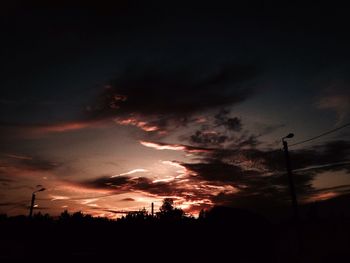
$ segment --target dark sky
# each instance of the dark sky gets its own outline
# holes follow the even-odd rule
[[[139,209],[165,197],[173,197],[179,206],[192,212],[217,204],[257,206],[257,201],[269,203],[271,199],[286,200],[284,162],[279,139],[291,131],[296,134],[294,141],[300,141],[348,123],[350,110],[349,65],[348,8],[331,3],[325,4],[286,3],[258,1],[235,4],[219,1],[119,1],[113,4],[61,1],[55,5],[46,1],[12,1],[1,6],[1,32],[0,163],[1,211],[13,214],[24,213],[30,193],[39,183],[47,188],[38,207],[56,214],[65,208],[110,216],[109,209]],[[348,192],[345,188],[335,192],[334,187],[349,184],[349,131],[344,129],[327,137],[295,148],[293,168],[301,170],[296,179],[302,201],[315,200]]]

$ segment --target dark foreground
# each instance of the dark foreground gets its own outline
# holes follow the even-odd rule
[[[350,222],[348,218],[326,219],[313,219],[303,220],[299,227],[300,239],[297,238],[295,226],[292,222],[286,221],[278,223],[271,223],[261,217],[242,211],[220,211],[215,216],[199,219],[189,218],[175,219],[144,217],[115,221],[103,219],[95,219],[81,215],[55,220],[43,216],[30,219],[24,217],[8,218],[2,217],[0,227],[1,234],[0,239],[1,250],[0,262],[175,262],[348,262],[350,254]]]

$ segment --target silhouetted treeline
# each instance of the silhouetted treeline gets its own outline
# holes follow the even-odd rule
[[[123,258],[125,262],[308,262],[339,262],[341,258],[349,256],[348,248],[350,243],[350,221],[348,217],[339,215],[326,218],[318,217],[315,206],[308,207],[306,215],[298,226],[302,241],[301,250],[298,242],[296,226],[292,220],[286,220],[272,223],[264,217],[242,209],[223,207],[215,207],[207,211],[202,210],[198,218],[186,215],[183,210],[174,207],[171,199],[165,199],[159,211],[152,215],[143,209],[137,212],[132,212],[116,220],[105,218],[94,217],[80,212],[72,213],[65,211],[58,217],[53,218],[47,214],[36,213],[32,219],[24,216],[8,217],[4,215],[0,215],[0,243],[1,247],[0,262],[20,262],[29,261],[38,255],[47,262],[96,261],[120,262]]]

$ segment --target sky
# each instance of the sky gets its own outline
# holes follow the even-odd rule
[[[158,208],[164,198],[173,198],[176,206],[193,215],[216,204],[250,209],[279,206],[290,203],[281,138],[292,132],[296,135],[287,141],[292,144],[347,124],[350,120],[349,38],[347,32],[348,9],[339,5],[283,4],[261,1],[230,5],[221,1],[184,2],[180,1],[119,1],[113,4],[61,1],[55,4],[44,1],[13,1],[1,4],[0,147],[0,212],[12,215],[27,214],[32,192],[44,187],[45,191],[37,193],[35,211],[58,216],[63,210],[84,212],[97,216],[117,217],[121,212],[138,210],[144,207],[149,210],[152,202]],[[298,198],[301,203],[332,198],[349,192],[350,130],[346,127],[327,136],[289,148]]]

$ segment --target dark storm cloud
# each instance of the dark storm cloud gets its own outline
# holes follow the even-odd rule
[[[131,185],[130,190],[135,191],[143,191],[149,193],[153,195],[165,196],[170,195],[175,195],[179,196],[182,190],[183,189],[178,189],[176,185],[172,182],[160,182],[154,183],[148,178],[139,178],[135,184]]]
[[[254,148],[261,143],[256,135],[252,134],[251,135],[243,134],[238,137],[236,136],[231,136],[227,134],[221,132],[217,132],[202,130],[197,130],[194,134],[190,135],[188,141],[192,144],[197,146],[195,147],[206,149],[215,153],[216,154],[222,153],[225,154],[231,151],[229,149],[236,151],[245,148]],[[184,136],[181,136],[181,139],[184,139]]]
[[[192,171],[204,180],[207,181],[218,181],[223,183],[232,182],[242,182],[249,179],[252,175],[256,175],[256,172],[248,171],[244,171],[238,166],[229,164],[216,160],[212,160],[211,162],[191,163],[182,163],[181,165],[185,166],[188,169]]]
[[[29,204],[28,200],[24,200],[24,201],[5,202],[1,202],[0,204],[0,208],[3,209],[3,213],[9,212],[11,210],[17,208],[26,210],[29,209]],[[34,209],[49,209],[46,207],[42,207],[44,208],[38,207],[34,207]]]
[[[0,203],[0,207],[5,207],[9,208],[7,207],[15,208],[15,207],[28,209],[29,207],[29,205],[27,201],[21,201],[19,202],[4,202]],[[36,210],[36,207],[35,208]]]
[[[13,179],[5,178],[0,178],[0,182],[3,183],[10,183],[15,181]]]
[[[335,141],[331,141],[324,144],[314,146],[310,148],[303,149],[297,150],[293,150],[292,146],[291,151],[292,164],[294,169],[301,169],[309,166],[320,165],[342,162],[349,160],[350,156],[350,142],[343,140],[339,140]],[[250,157],[260,159],[263,155],[264,163],[271,169],[282,170],[284,166],[284,157],[282,151],[278,152],[272,152],[269,154],[265,155],[264,152],[256,150],[254,151],[246,151]]]
[[[220,112],[215,115],[215,122],[216,126],[223,126],[229,130],[234,131],[241,131],[242,127],[242,122],[240,118],[234,117],[230,117],[229,115],[230,111],[226,109],[222,109]]]
[[[7,178],[11,175],[6,173],[5,174],[2,172],[0,172],[0,186],[7,187],[8,190],[10,186],[15,182],[17,182],[11,178]],[[0,166],[0,170],[4,168]]]
[[[32,122],[34,120],[39,123],[77,119],[81,104],[86,103],[82,98],[90,97],[89,88],[100,84],[131,61],[147,65],[155,61],[172,61],[181,60],[187,67],[193,67],[190,61],[197,61],[197,65],[212,65],[213,61],[231,61],[239,56],[244,63],[250,63],[252,57],[260,57],[269,61],[276,61],[283,52],[282,60],[289,56],[293,58],[295,51],[298,55],[295,60],[300,61],[300,54],[306,53],[312,60],[315,56],[325,64],[333,56],[343,60],[347,58],[347,48],[334,48],[346,42],[346,23],[347,15],[343,8],[337,8],[335,13],[328,12],[329,8],[327,4],[326,20],[323,13],[318,9],[320,5],[301,8],[290,4],[276,6],[263,3],[255,5],[240,3],[203,1],[199,4],[184,2],[158,1],[115,1],[111,4],[93,3],[89,1],[81,1],[77,4],[66,1],[55,3],[40,1],[36,4],[26,1],[18,1],[14,4],[6,4],[1,11],[3,39],[1,43],[3,76],[1,82],[3,101],[8,106],[0,105],[0,118],[6,121]],[[208,86],[216,86],[220,89],[229,75],[223,70],[203,80],[200,85],[205,91]],[[180,105],[185,106],[183,111],[191,111],[191,106],[186,101],[173,103],[159,100],[155,97],[155,102],[160,104],[160,110],[168,112],[166,108]],[[198,98],[203,95],[207,97],[213,94],[207,91],[183,93],[185,86],[180,89],[179,95]],[[139,84],[140,72],[136,72],[136,76],[129,75],[118,79],[115,84],[128,84],[128,77],[136,77],[134,84]],[[155,105],[150,104],[136,107],[135,112],[154,112]],[[156,73],[150,76],[158,78],[154,85],[165,84],[174,87],[179,81],[164,82]],[[213,96],[213,102],[226,104],[232,102],[233,97],[229,94],[227,100]],[[142,105],[135,98],[131,98],[130,106],[125,107],[127,112],[132,111],[134,104]],[[134,86],[130,94],[145,95]],[[238,101],[247,94],[236,94]],[[237,69],[242,77],[248,72]],[[203,107],[195,100],[194,107]],[[214,106],[204,99],[204,103],[210,107]],[[317,55],[311,56],[308,51],[313,51]],[[172,81],[176,74],[169,74]],[[339,41],[330,41],[336,36]],[[150,94],[146,94],[145,100],[150,98]],[[334,56],[334,49],[340,53]],[[174,111],[179,113],[179,108],[175,107]],[[22,105],[8,105],[18,103]],[[100,112],[98,116],[105,114]]]
[[[169,119],[176,119],[179,121],[184,121],[193,114],[223,106],[237,104],[249,98],[254,92],[252,86],[247,85],[247,81],[253,80],[257,75],[257,69],[249,65],[231,65],[210,69],[201,70],[188,68],[186,69],[171,69],[163,65],[157,67],[147,66],[137,67],[129,69],[120,74],[99,96],[96,103],[90,107],[90,113],[92,117],[99,118],[103,118],[107,116],[113,116],[134,114],[149,117],[154,117],[165,125]],[[228,120],[231,126],[238,126],[234,120]]]
[[[124,214],[132,212],[136,212],[138,211],[121,210],[105,209],[103,209],[103,211],[116,214]],[[94,208],[92,209],[96,209],[100,210],[102,208]]]
[[[190,142],[198,147],[206,147],[238,149],[245,148],[253,148],[257,146],[260,142],[257,138],[262,135],[256,135],[247,130],[243,130],[243,124],[241,119],[237,117],[232,117],[229,110],[225,109],[221,109],[218,113],[213,116],[207,117],[204,124],[201,125],[199,129],[192,134],[187,134],[180,136],[180,140],[185,140]]]
[[[79,183],[84,186],[99,189],[106,189],[113,190],[119,193],[134,191],[143,191],[151,194],[160,195],[173,195],[178,193],[178,191],[173,183],[159,182],[153,183],[151,179],[146,177],[142,177],[132,178],[124,176],[112,177],[114,178],[104,176],[92,180],[86,181]]]
[[[297,170],[313,166],[319,166],[338,163],[348,161],[350,157],[350,141],[339,140],[337,141],[330,141],[323,144],[304,149],[294,150],[291,146],[290,153],[293,169]],[[263,150],[254,148],[256,149],[247,149],[234,152],[230,151],[220,150],[216,152],[212,151],[212,158],[233,158],[236,156],[242,156],[247,160],[251,160],[260,164],[270,171],[284,171],[285,167],[285,157],[282,150]]]
[[[56,162],[38,157],[34,157],[21,155],[8,154],[4,154],[0,159],[0,175],[7,176],[24,175],[25,177],[27,172],[42,172],[53,171],[61,167],[63,163]]]
[[[10,206],[19,205],[17,203],[9,202],[2,202],[4,203],[0,203],[0,206]]]
[[[135,199],[131,198],[124,198],[119,201],[122,201],[130,202],[137,201]]]
[[[241,190],[237,193],[231,194],[222,194],[214,198],[212,202],[225,202],[231,200],[232,204],[239,199],[244,203],[249,201],[260,203],[259,198],[272,199],[288,200],[288,183],[285,171],[285,158],[282,150],[268,150],[250,149],[237,151],[231,150],[218,149],[217,151],[208,152],[206,157],[199,163],[180,163],[192,172],[197,174],[197,178],[208,181],[214,181],[224,183],[229,183]],[[323,145],[312,147],[311,149],[292,151],[290,152],[293,169],[295,169],[294,178],[298,194],[303,198],[318,191],[312,187],[312,181],[316,175],[323,171],[333,171],[344,170],[349,171],[350,148],[350,142],[346,141],[332,141]]]
[[[244,129],[243,131],[243,124],[241,119],[232,115],[229,109],[222,108],[217,111],[211,112],[203,116],[190,120],[192,129],[193,131],[183,134],[178,138],[182,141],[187,141],[191,144],[197,147],[214,148],[233,148],[237,149],[243,147],[254,147],[259,144],[257,136]]]
[[[230,147],[237,149],[245,148],[247,147],[251,148],[255,148],[260,142],[257,135],[244,133],[230,144],[229,148]]]
[[[114,188],[123,187],[123,186],[128,184],[129,182],[129,177],[123,176],[112,177],[108,176],[103,176],[92,180],[90,180],[83,182],[84,185],[88,187],[95,188]]]
[[[326,86],[318,95],[315,105],[318,109],[323,110],[329,110],[335,113],[338,124],[345,123],[350,120],[350,91],[348,87],[350,80],[347,74],[348,70],[346,67],[341,74],[337,73],[336,76],[322,76],[319,86]]]
[[[265,175],[265,171],[257,170],[247,170],[237,165],[225,163],[214,160],[211,162],[192,164],[181,164],[191,171],[197,174],[198,180],[203,180],[209,182],[216,182],[218,185],[229,184],[240,190],[232,195],[236,196],[246,196],[244,197],[253,196],[280,196],[286,194],[286,190],[288,183],[284,173],[275,173],[269,176]],[[301,179],[299,177],[296,181],[296,185],[300,188],[304,188],[304,183],[310,179],[306,176]]]
[[[114,177],[113,178],[105,176],[87,181],[79,182],[82,186],[115,191],[115,193],[138,192],[160,197],[169,196],[175,196],[187,201],[198,202],[198,207],[206,207],[211,204],[232,205],[239,207],[262,208],[284,205],[289,202],[289,196],[288,179],[286,175],[284,154],[282,150],[269,150],[249,149],[236,151],[220,149],[199,153],[197,163],[178,163],[187,170],[184,178],[167,181],[154,181],[150,178],[142,177],[133,178],[124,176]],[[311,183],[318,173],[324,171],[335,171],[349,169],[349,141],[334,141],[305,150],[291,151],[291,158],[294,171],[294,180],[298,196],[302,201],[320,193],[323,189],[315,189]],[[347,191],[341,188],[330,189],[338,192]],[[189,209],[195,209],[195,205]],[[329,163],[335,161],[339,163]]]
[[[190,136],[190,140],[189,140],[192,144],[199,145],[206,147],[211,146],[219,146],[230,140],[230,139],[231,138],[226,135],[220,133],[214,132],[209,132],[198,130],[195,133]]]
[[[17,161],[17,164],[21,167],[25,168],[29,170],[38,171],[50,171],[58,168],[61,164],[47,160],[41,159],[33,159],[31,160],[25,160]]]

